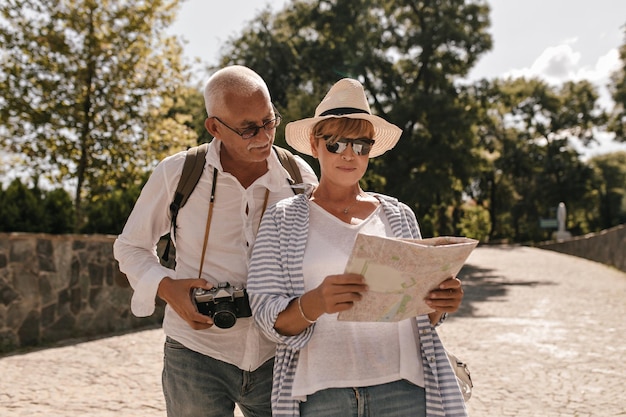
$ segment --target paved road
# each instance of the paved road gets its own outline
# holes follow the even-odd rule
[[[528,247],[479,247],[472,254],[460,275],[464,282],[466,293],[462,309],[439,330],[448,348],[470,364],[475,387],[473,397],[467,404],[472,417],[508,416],[525,417],[545,417],[626,416],[626,397],[624,393],[626,346],[626,274],[594,262],[553,252]],[[157,329],[0,358],[0,416],[57,417],[136,417],[165,417],[160,384],[162,332]]]

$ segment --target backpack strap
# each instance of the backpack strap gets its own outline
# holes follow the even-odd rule
[[[199,181],[204,169],[205,161],[208,148],[208,142],[204,144],[188,149],[186,155],[182,171],[173,200],[170,205],[171,221],[171,230],[176,238],[176,221],[179,210],[183,207]],[[303,183],[301,173],[293,154],[289,151],[283,148],[276,146],[272,146],[281,164],[287,171],[292,179],[289,181],[290,185],[299,184]],[[172,239],[168,239],[162,258],[166,263],[169,259],[169,255]],[[295,194],[299,194],[305,191],[301,188],[292,188]]]
[[[198,183],[204,169],[206,155],[208,148],[208,142],[204,144],[188,149],[186,155],[182,171],[173,200],[170,205],[171,221],[171,229],[175,239],[176,233],[176,223],[178,212],[185,204],[194,189]],[[171,239],[169,239],[162,258],[168,262],[171,243]]]
[[[286,169],[292,179],[289,181],[290,185],[298,184],[302,184],[302,178],[301,173],[293,154],[288,150],[274,145],[273,148],[282,166]],[[300,194],[305,190],[302,188],[293,188],[294,194]]]

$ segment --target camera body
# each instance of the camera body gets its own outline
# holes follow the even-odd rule
[[[244,287],[232,286],[227,282],[222,282],[209,290],[200,288],[196,288],[193,293],[193,298],[199,312],[213,318],[214,323],[217,327],[226,329],[234,326],[238,317],[251,317],[252,314],[246,289]]]

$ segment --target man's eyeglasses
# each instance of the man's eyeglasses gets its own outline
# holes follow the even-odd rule
[[[332,143],[327,142],[333,136],[325,136],[323,137],[326,142],[326,149],[330,152],[336,154],[341,154],[347,149],[348,145],[351,145],[353,151],[356,155],[360,156],[364,155],[368,155],[375,141],[371,139],[363,138],[353,139],[341,138]]]
[[[218,121],[227,128],[240,136],[245,140],[250,139],[256,136],[261,128],[267,131],[271,131],[280,125],[281,119],[281,115],[276,115],[275,118],[266,122],[260,126],[255,126],[247,128],[242,131],[240,131],[231,127],[215,116],[211,116]]]

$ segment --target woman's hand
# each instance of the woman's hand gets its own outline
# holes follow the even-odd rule
[[[293,300],[284,311],[278,315],[274,327],[277,332],[283,335],[295,335],[300,333],[310,326],[323,314],[331,314],[350,309],[354,303],[362,298],[362,293],[368,290],[363,275],[355,274],[328,275],[318,287],[304,294],[300,297]]]
[[[316,318],[325,313],[330,314],[351,309],[355,301],[361,300],[363,292],[367,291],[367,286],[362,275],[358,274],[341,274],[327,276],[321,284],[315,289],[311,291],[314,295],[315,305],[314,305]]]
[[[436,311],[429,314],[431,321],[431,323],[436,324],[444,313],[450,313],[455,312],[459,309],[464,293],[461,281],[457,277],[453,278],[450,278],[442,282],[437,289],[430,292],[425,302]]]

